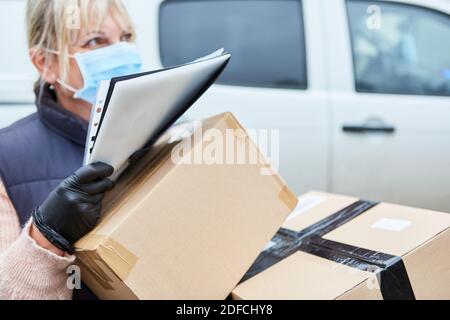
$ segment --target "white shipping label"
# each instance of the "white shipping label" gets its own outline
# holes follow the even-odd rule
[[[291,220],[304,213],[326,200],[326,198],[324,197],[313,195],[309,195],[300,198],[297,206],[287,219],[287,221]]]
[[[398,232],[403,230],[408,227],[411,223],[411,221],[397,219],[383,218],[382,218],[371,226],[372,228],[390,231],[396,231]]]

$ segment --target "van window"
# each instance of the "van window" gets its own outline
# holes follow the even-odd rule
[[[394,3],[387,3],[376,1],[347,0],[347,7],[352,45],[356,86],[356,90],[361,92],[430,95],[439,95],[450,96],[450,17],[443,13],[417,6]]]
[[[164,66],[172,66],[188,62],[221,48],[225,48],[232,56],[230,63],[223,74],[219,79],[217,83],[232,85],[285,88],[298,88],[303,89],[307,87],[305,44],[301,1],[289,0],[249,0],[245,1],[225,0],[205,0],[201,1],[181,0],[169,0],[162,3],[160,10],[160,47],[161,59]]]

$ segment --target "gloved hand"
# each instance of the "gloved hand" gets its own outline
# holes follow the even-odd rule
[[[103,163],[96,163],[85,166],[76,171],[73,175],[63,181],[48,197],[41,206],[35,209],[32,214],[35,225],[42,234],[54,245],[60,249],[70,254],[74,254],[73,244],[82,237],[92,230],[96,225],[101,215],[101,202],[104,197],[106,191],[110,190],[115,186],[111,180],[107,179],[114,171],[113,167]]]

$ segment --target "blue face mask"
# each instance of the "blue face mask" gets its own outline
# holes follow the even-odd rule
[[[82,53],[77,53],[71,57],[76,60],[82,76],[84,84],[82,89],[76,89],[72,87],[60,80],[56,81],[61,85],[74,93],[74,98],[82,99],[94,105],[96,101],[96,96],[100,81],[122,76],[138,73],[141,71],[142,63],[136,44],[125,42],[119,42],[119,43],[102,48]]]

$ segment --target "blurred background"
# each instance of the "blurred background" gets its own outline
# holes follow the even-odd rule
[[[450,0],[409,0],[387,1],[340,0],[124,0],[137,26],[138,42],[147,70],[185,63],[223,47],[232,54],[232,61],[218,83],[193,106],[186,116],[192,120],[227,111],[233,112],[246,128],[279,130],[280,173],[299,195],[312,189],[450,212]],[[28,59],[25,26],[25,0],[0,0],[0,127],[4,127],[35,111],[32,87],[37,77]]]

